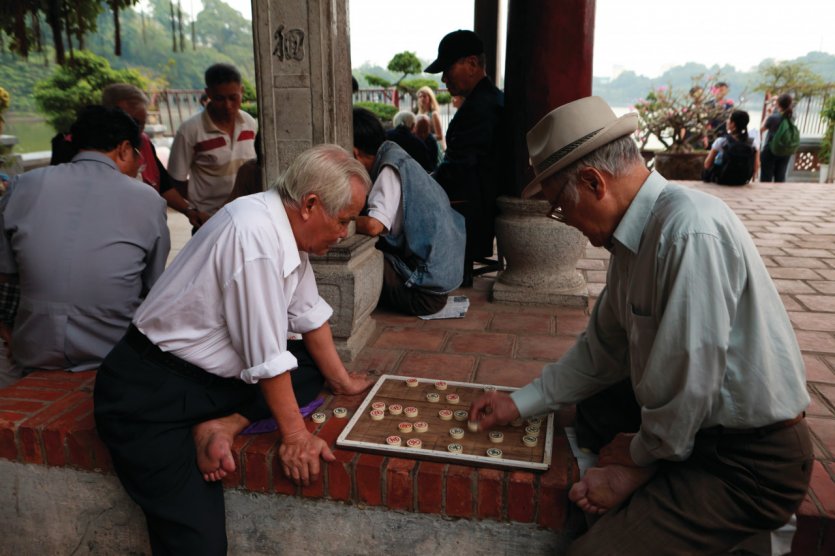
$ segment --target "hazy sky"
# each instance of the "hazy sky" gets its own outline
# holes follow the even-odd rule
[[[706,64],[730,64],[743,71],[749,70],[764,58],[791,59],[817,49],[835,55],[835,0],[596,0],[594,76],[609,76],[625,68],[650,77],[656,77],[669,67],[690,61]],[[434,59],[439,41],[448,32],[459,28],[472,29],[473,0],[348,0],[350,13],[352,64],[356,67],[367,61],[385,67],[393,55],[404,50],[412,50],[422,59]],[[246,17],[251,18],[251,0],[225,0]],[[199,0],[189,0],[199,9]]]

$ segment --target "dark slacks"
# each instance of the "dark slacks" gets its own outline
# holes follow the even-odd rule
[[[237,413],[254,420],[269,416],[269,411],[258,386],[247,384],[237,379],[217,377],[170,355],[161,357],[155,346],[143,347],[141,334],[132,327],[128,334],[107,356],[98,373],[94,395],[96,424],[100,436],[110,450],[115,470],[125,489],[145,513],[153,553],[157,555],[180,554],[210,555],[226,554],[227,546],[223,492],[221,482],[206,483],[196,465],[196,450],[191,427],[205,421]],[[300,366],[291,373],[298,402],[301,406],[308,403],[321,391],[324,381],[299,341],[295,346]]]
[[[786,181],[788,167],[791,156],[775,156],[769,148],[764,148],[761,153],[760,159],[761,163],[760,176],[760,181],[765,182],[774,182],[781,183]]]
[[[569,553],[573,555],[716,554],[730,549],[754,534],[775,529],[786,523],[805,497],[811,473],[813,454],[809,431],[804,420],[777,430],[751,431],[708,429],[696,434],[694,453],[684,462],[661,461],[655,476],[622,504],[604,514],[589,531],[571,545]],[[588,432],[596,428],[600,433],[635,432],[635,429],[618,431],[609,417],[580,425]],[[594,416],[613,407],[615,411],[629,406],[630,402],[617,401],[608,406],[599,396],[594,402]],[[634,415],[623,419],[625,430],[634,422]],[[619,398],[625,391],[621,384],[613,391]],[[590,412],[578,407],[578,420]]]
[[[380,298],[380,304],[396,311],[411,315],[420,316],[428,315],[438,312],[447,304],[447,294],[437,295],[414,288],[406,287],[404,281],[398,274],[388,259],[384,259],[384,274],[383,285]]]

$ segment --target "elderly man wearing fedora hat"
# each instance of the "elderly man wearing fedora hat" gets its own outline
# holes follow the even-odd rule
[[[587,97],[550,111],[527,135],[529,154],[536,176],[522,195],[542,195],[552,204],[546,216],[581,230],[595,246],[604,246],[611,254],[607,283],[594,308],[587,328],[561,360],[545,366],[540,377],[510,395],[490,392],[469,408],[482,428],[576,403],[580,444],[599,450],[599,460],[571,490],[569,496],[583,511],[600,516],[589,533],[572,543],[571,554],[620,554],[724,552],[758,532],[772,530],[787,522],[806,494],[813,458],[809,434],[803,415],[809,400],[805,387],[804,365],[788,316],[754,244],[742,223],[722,201],[708,194],[667,182],[659,173],[647,171],[631,136],[638,126],[635,113],[618,118],[600,97]]]
[[[457,30],[446,35],[439,43],[437,59],[424,70],[428,73],[442,72],[442,79],[451,94],[465,99],[450,123],[446,136],[447,146],[444,157],[432,175],[447,193],[454,206],[466,217],[467,241],[464,286],[472,284],[472,260],[487,258],[493,256],[494,221],[496,214],[496,198],[508,180],[510,153],[507,141],[508,137],[504,114],[504,94],[492,83],[485,70],[486,58],[483,43],[476,33],[468,30]]]

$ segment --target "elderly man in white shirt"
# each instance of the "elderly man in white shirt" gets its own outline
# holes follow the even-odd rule
[[[328,321],[333,311],[318,293],[307,253],[322,254],[347,235],[348,226],[361,210],[371,182],[363,167],[337,145],[319,145],[300,155],[271,189],[265,192],[245,197],[223,207],[182,250],[139,309],[126,336],[105,359],[98,376],[95,393],[95,415],[99,433],[113,455],[114,467],[127,491],[145,512],[153,553],[226,554],[226,535],[222,487],[218,480],[236,469],[231,450],[233,438],[251,422],[272,414],[282,435],[279,455],[284,472],[296,482],[306,485],[318,478],[321,458],[331,462],[333,455],[325,442],[307,431],[299,410],[299,392],[294,394],[296,359],[287,349],[288,332],[302,333],[304,343],[329,386],[337,393],[356,394],[370,386],[367,378],[350,375],[337,355]]]

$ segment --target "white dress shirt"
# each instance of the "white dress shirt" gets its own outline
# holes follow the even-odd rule
[[[270,191],[243,197],[223,207],[194,236],[166,270],[137,312],[133,324],[161,349],[219,376],[236,377],[250,384],[275,376],[297,367],[296,359],[287,349],[288,331],[303,333],[320,328],[332,314],[332,309],[319,295],[307,254],[299,252],[284,206],[276,192]]]
[[[390,166],[383,166],[369,193],[367,203],[369,208],[368,215],[381,222],[386,229],[385,235],[399,236],[402,230],[403,212],[401,201],[402,194],[400,177],[395,169]]]

